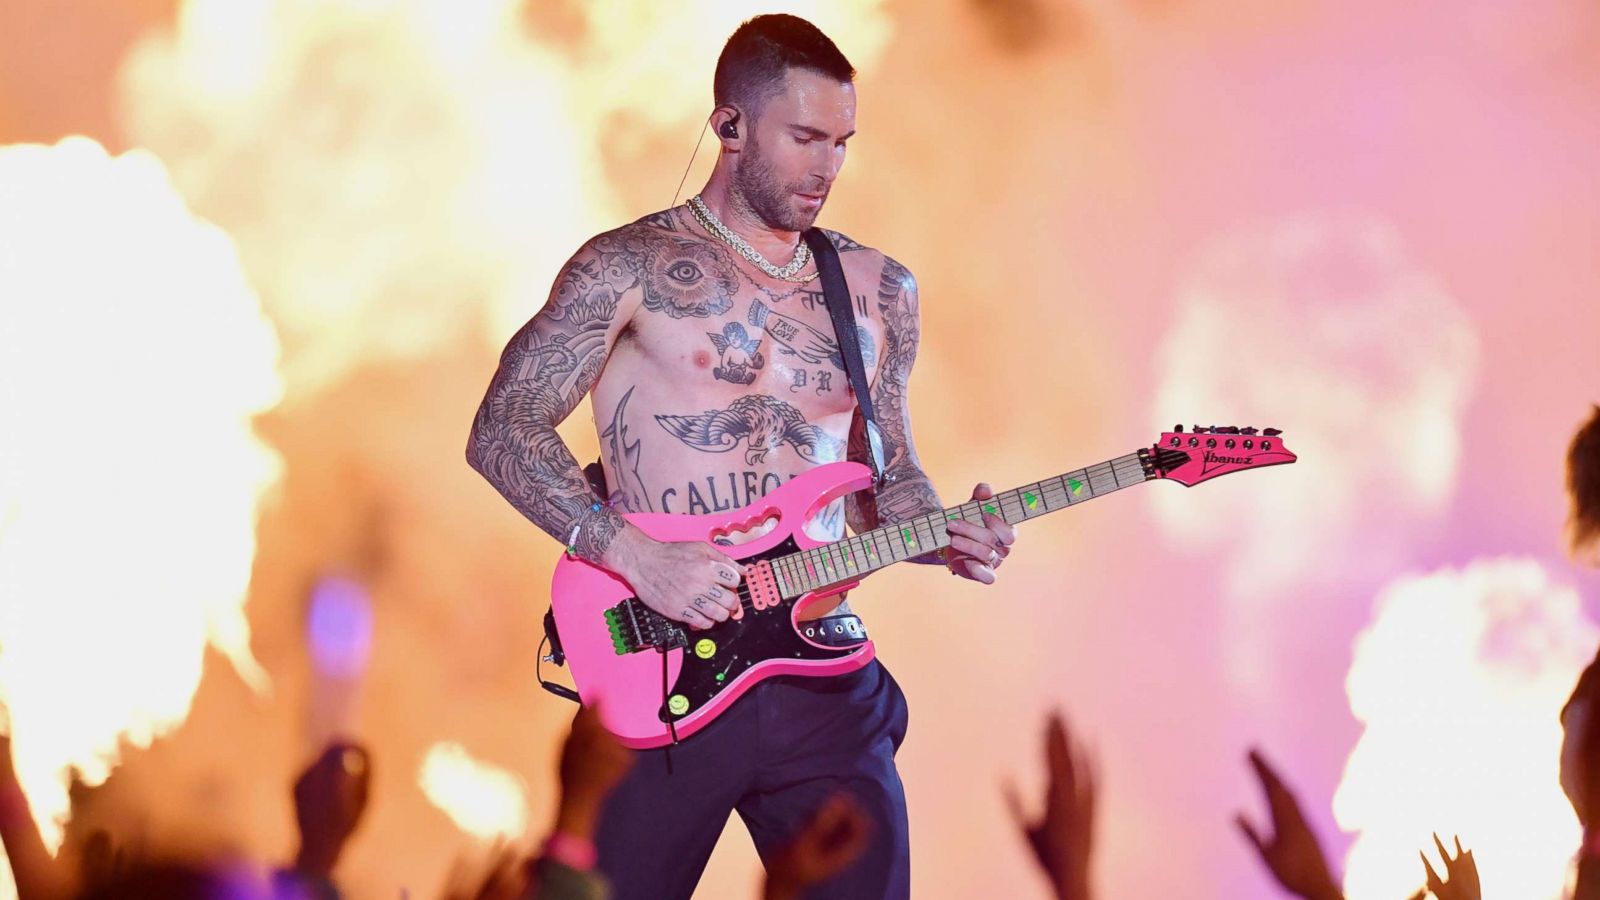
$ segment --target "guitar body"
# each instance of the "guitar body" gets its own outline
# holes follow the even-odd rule
[[[758,682],[779,674],[830,675],[859,670],[875,657],[870,640],[851,647],[830,647],[806,638],[797,617],[808,607],[855,585],[853,580],[787,600],[763,593],[764,602],[747,603],[741,614],[700,632],[675,624],[662,626],[674,636],[663,642],[669,649],[629,647],[621,653],[617,626],[637,627],[636,619],[648,614],[624,579],[584,560],[563,556],[555,568],[552,587],[552,608],[562,646],[583,705],[598,707],[604,726],[624,745],[636,749],[660,747],[696,733]],[[841,462],[821,466],[799,475],[746,508],[700,516],[648,513],[623,516],[656,540],[714,542],[723,535],[746,531],[775,518],[771,531],[743,545],[716,545],[718,550],[746,565],[824,545],[804,534],[803,526],[830,502],[871,485],[871,470],[857,463]]]
[[[1195,427],[1186,433],[1181,425],[1132,453],[950,508],[909,517],[829,543],[807,537],[803,527],[830,502],[872,485],[869,468],[851,462],[829,463],[798,476],[746,508],[712,515],[630,514],[624,518],[659,541],[705,541],[745,565],[739,613],[705,631],[694,631],[643,606],[625,580],[587,561],[563,556],[555,568],[551,602],[558,637],[583,704],[598,707],[603,724],[624,745],[638,749],[660,747],[696,733],[761,680],[783,674],[821,676],[851,672],[871,662],[875,651],[870,641],[838,648],[811,639],[798,617],[811,605],[849,589],[865,574],[891,564],[916,559],[949,544],[948,520],[959,519],[980,526],[992,516],[1014,525],[1138,484],[1164,480],[1190,486],[1227,474],[1296,462],[1297,456],[1282,445],[1279,429],[1226,426]],[[771,520],[771,529],[745,544],[717,544],[725,535],[753,532]]]

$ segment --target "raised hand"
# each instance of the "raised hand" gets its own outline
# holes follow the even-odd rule
[[[945,561],[951,572],[962,577],[992,585],[996,579],[995,571],[1008,555],[1016,539],[1015,529],[998,516],[984,511],[982,515],[983,526],[960,519],[952,519],[946,523],[951,542],[945,551]],[[994,493],[987,483],[979,483],[972,493],[972,501],[992,500]]]
[[[323,878],[329,877],[346,842],[357,826],[366,807],[370,782],[370,759],[366,750],[356,744],[336,742],[330,744],[316,760],[304,770],[295,783],[293,792],[301,840],[296,870]]]
[[[1433,838],[1445,868],[1448,880],[1442,880],[1435,871],[1424,850],[1420,853],[1425,869],[1428,890],[1439,900],[1482,900],[1481,887],[1472,851],[1463,849],[1458,837],[1454,838],[1456,855],[1453,859],[1435,832]]]
[[[529,889],[532,881],[531,862],[509,847],[498,844],[491,849],[487,863],[479,870],[474,870],[465,860],[458,860],[453,867],[442,896],[446,900],[520,900],[532,896]]]
[[[1053,712],[1046,727],[1045,754],[1049,781],[1042,816],[1034,821],[1027,815],[1013,785],[1006,784],[1006,798],[1015,819],[1050,881],[1057,897],[1081,900],[1090,896],[1089,865],[1097,790],[1097,777],[1083,750],[1074,743],[1059,712]]]
[[[1307,900],[1334,900],[1343,896],[1336,880],[1332,874],[1315,835],[1306,820],[1294,795],[1257,750],[1250,750],[1249,759],[1266,795],[1273,828],[1271,836],[1267,838],[1242,812],[1235,817],[1237,825],[1258,852],[1271,873],[1286,890]]]
[[[555,828],[557,832],[586,840],[592,839],[598,814],[604,799],[631,767],[634,760],[632,752],[620,745],[602,726],[595,707],[583,707],[577,714],[562,751],[559,765],[560,799]]]
[[[0,698],[0,844],[9,863],[18,897],[58,900],[76,895],[78,887],[74,873],[47,850],[15,771],[12,753],[10,717],[4,701]]]
[[[778,851],[768,863],[764,900],[791,900],[800,896],[809,888],[837,874],[857,858],[865,847],[871,828],[870,821],[855,800],[845,793],[838,793],[828,799],[785,847]]]

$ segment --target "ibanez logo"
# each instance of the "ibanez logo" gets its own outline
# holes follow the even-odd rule
[[[1253,457],[1235,456],[1227,456],[1208,451],[1204,455],[1204,462],[1207,464],[1231,464],[1250,465],[1253,461]]]

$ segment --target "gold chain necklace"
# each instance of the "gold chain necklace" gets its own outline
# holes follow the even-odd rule
[[[811,256],[809,245],[803,240],[798,241],[792,262],[782,267],[773,265],[739,235],[721,222],[704,203],[699,194],[688,199],[687,204],[698,222],[710,233],[730,246],[744,258],[771,277],[793,283],[807,283],[818,277],[815,272],[807,276],[795,277],[797,273],[810,262]]]

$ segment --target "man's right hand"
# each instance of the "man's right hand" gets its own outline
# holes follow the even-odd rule
[[[681,622],[696,630],[705,630],[729,618],[741,605],[737,590],[744,575],[744,567],[709,544],[697,541],[677,542],[656,541],[636,527],[627,526],[610,547],[602,564],[628,581],[641,602],[672,621]]]

